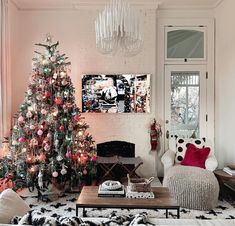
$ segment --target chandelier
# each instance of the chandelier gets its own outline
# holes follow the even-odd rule
[[[141,51],[143,45],[143,41],[142,36],[140,30],[139,19],[139,15],[137,11],[130,7],[130,4],[125,0],[111,0],[109,4],[105,6],[105,9],[100,13],[95,22],[96,42],[96,46],[99,51],[104,54],[116,54],[120,50],[124,55],[129,56],[133,56],[137,54]]]

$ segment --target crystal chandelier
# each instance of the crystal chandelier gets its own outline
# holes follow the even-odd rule
[[[96,40],[96,46],[99,51],[104,54],[116,54],[120,50],[124,55],[129,56],[133,56],[137,54],[141,51],[143,45],[143,41],[142,36],[140,31],[139,20],[139,15],[137,11],[130,7],[130,4],[125,0],[111,0],[109,4],[105,6],[105,9],[100,13],[95,22]]]

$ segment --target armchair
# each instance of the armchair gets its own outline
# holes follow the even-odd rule
[[[169,150],[166,151],[162,157],[161,160],[164,166],[164,175],[163,186],[168,187],[172,196],[175,198],[180,206],[185,208],[203,210],[208,210],[213,209],[217,205],[219,190],[219,185],[217,180],[215,176],[212,171],[214,171],[218,165],[218,163],[214,155],[213,149],[206,139],[178,138],[170,138],[169,143]],[[189,144],[194,144],[197,148],[210,147],[210,151],[208,156],[205,162],[205,168],[181,165],[180,163],[184,158],[187,148]]]
[[[218,166],[218,162],[214,154],[214,152],[212,146],[209,141],[203,138],[203,139],[182,138],[177,138],[177,139],[173,137],[169,139],[169,148],[163,155],[161,159],[162,162],[164,167],[164,175],[166,174],[167,170],[173,166],[178,164],[182,161],[186,151],[187,146],[186,148],[187,143],[193,143],[198,147],[204,147],[202,146],[210,147],[211,150],[209,155],[207,159],[206,160],[205,165],[206,169],[210,171],[214,171],[217,167]]]

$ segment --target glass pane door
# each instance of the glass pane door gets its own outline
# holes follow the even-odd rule
[[[196,138],[201,137],[205,135],[206,105],[206,88],[205,71],[204,66],[192,65],[166,65],[165,84],[165,100],[166,128],[171,136],[176,135],[182,137],[191,137]]]
[[[171,123],[171,127],[170,129],[172,134],[180,134],[186,137],[199,137],[199,123],[200,97],[199,99],[200,91],[200,87],[199,80],[200,82],[199,72],[172,71],[171,74],[171,120],[170,118]]]

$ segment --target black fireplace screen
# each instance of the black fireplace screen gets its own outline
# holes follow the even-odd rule
[[[97,156],[107,157],[111,157],[117,155],[117,156],[128,157],[135,157],[135,144],[123,141],[108,141],[110,142],[106,142],[98,144],[97,145]],[[108,178],[111,179],[116,179],[118,180],[122,178],[127,176],[126,173],[121,166],[117,165],[112,171],[115,178]],[[98,178],[101,178],[101,175],[105,172],[102,172],[102,170],[98,165]],[[134,169],[135,166],[130,164],[131,165],[125,165],[130,169]]]

